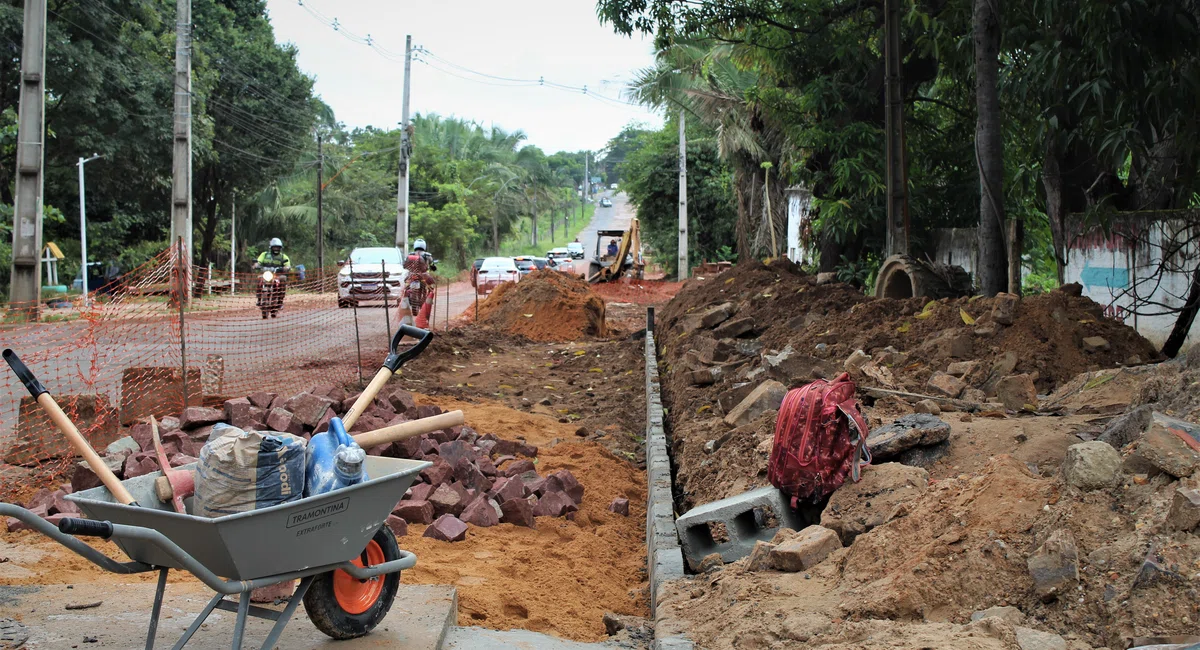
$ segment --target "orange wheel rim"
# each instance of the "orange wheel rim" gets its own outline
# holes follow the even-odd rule
[[[368,610],[375,604],[383,590],[384,575],[364,580],[359,580],[340,569],[334,571],[333,588],[335,598],[339,606],[349,614],[360,614]],[[372,539],[362,554],[351,561],[358,567],[379,565],[384,562],[384,554],[378,543]],[[363,564],[362,555],[366,555],[367,565]]]

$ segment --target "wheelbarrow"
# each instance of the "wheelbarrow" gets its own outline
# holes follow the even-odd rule
[[[0,516],[14,517],[105,570],[120,574],[158,571],[158,581],[144,648],[153,649],[169,573],[171,569],[188,571],[216,593],[172,648],[182,649],[216,608],[236,613],[232,647],[240,650],[249,616],[276,621],[260,648],[273,649],[301,601],[317,629],[336,640],[365,636],[385,618],[399,589],[399,571],[415,567],[416,555],[400,549],[385,520],[421,471],[432,463],[368,455],[364,466],[370,481],[272,507],[213,518],[194,516],[191,496],[184,500],[186,513],[175,512],[172,503],[160,501],[154,485],[160,471],[68,495],[88,518],[63,518],[57,527],[27,509],[0,502]],[[383,369],[392,373],[428,345],[432,334],[407,326],[396,334]],[[301,580],[282,612],[250,604],[250,591],[294,580]],[[10,351],[4,355],[39,402],[51,400],[39,383]],[[77,538],[89,536],[112,540],[132,561],[120,563]],[[403,352],[395,351],[404,333],[422,335],[418,345]],[[364,393],[368,405],[382,384]],[[195,463],[177,469],[195,470]]]

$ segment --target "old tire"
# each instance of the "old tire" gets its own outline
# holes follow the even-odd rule
[[[357,580],[339,569],[316,577],[303,599],[305,609],[311,621],[321,632],[334,639],[342,640],[360,637],[370,633],[386,616],[398,591],[400,576],[399,571],[363,581]],[[357,565],[368,566],[399,559],[399,549],[394,535],[388,526],[381,526],[361,555],[352,562]]]

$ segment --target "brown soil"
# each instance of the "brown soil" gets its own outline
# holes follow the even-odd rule
[[[568,468],[585,488],[584,500],[574,521],[545,517],[539,519],[536,531],[507,524],[489,528],[470,527],[466,541],[448,544],[421,537],[425,527],[413,524],[401,544],[419,556],[417,567],[404,575],[406,581],[428,584],[452,584],[459,590],[459,625],[474,625],[497,629],[523,628],[581,641],[592,641],[606,638],[602,617],[605,612],[645,616],[647,604],[643,593],[645,494],[644,473],[594,442],[578,440],[573,434],[575,428],[540,414],[519,412],[495,403],[467,403],[445,397],[420,396],[419,402],[436,404],[445,409],[464,408],[467,426],[505,438],[522,437],[539,448],[537,470],[541,475]],[[630,499],[631,513],[627,518],[607,511],[608,504],[617,496]],[[551,445],[555,438],[572,440]]]
[[[737,305],[736,317],[753,316],[764,351],[791,349],[839,371],[845,358],[859,348],[874,356],[890,345],[903,359],[886,366],[897,389],[926,394],[928,378],[954,361],[979,360],[986,370],[1007,351],[1018,353],[1015,373],[1032,373],[1043,397],[1039,414],[956,412],[948,405],[940,417],[952,427],[947,453],[928,466],[930,488],[886,524],[864,534],[807,573],[750,572],[741,561],[716,572],[674,581],[659,604],[671,626],[705,641],[705,648],[901,648],[1016,648],[1011,628],[996,634],[968,624],[971,612],[995,605],[1012,604],[1028,615],[1027,626],[1064,635],[1071,650],[1104,646],[1121,649],[1132,637],[1195,633],[1199,606],[1200,537],[1166,531],[1163,524],[1177,481],[1126,474],[1120,487],[1086,493],[1064,487],[1059,469],[1068,446],[1093,438],[1132,403],[1155,403],[1159,409],[1194,418],[1200,411],[1200,357],[1150,367],[1135,364],[1156,359],[1154,349],[1131,329],[1106,318],[1096,303],[1060,292],[1022,299],[1013,326],[991,329],[992,299],[941,300],[927,307],[922,300],[875,300],[839,284],[819,285],[787,263],[744,265],[704,282],[689,282],[661,313],[658,340],[680,511],[764,485],[776,414],[765,414],[750,424],[732,431],[721,419],[715,397],[738,382],[765,380],[757,354],[727,366],[724,380],[706,388],[691,385],[689,351],[705,349],[711,331],[685,332],[683,317],[727,301]],[[1080,589],[1047,604],[1035,596],[1025,559],[1058,529],[1068,529],[1080,549]],[[861,395],[872,428],[914,410],[901,398],[871,399]],[[1134,589],[1133,581],[1151,547],[1177,576]],[[929,343],[946,334],[970,337],[973,349],[968,359],[949,359],[941,342]],[[1085,353],[1083,337],[1105,337],[1111,349]],[[785,384],[800,385],[812,377],[781,377]],[[967,383],[985,388],[977,376]],[[964,310],[976,323],[964,323]]]
[[[643,443],[645,410],[643,340],[582,341],[563,344],[551,343],[533,344],[519,337],[507,336],[494,331],[463,327],[438,336],[424,354],[403,369],[406,376],[437,405],[443,397],[470,403],[466,410],[497,405],[516,415],[537,414],[562,423],[563,439],[578,440],[582,438],[594,440],[627,460],[644,465]]]
[[[453,584],[459,590],[459,623],[498,629],[523,628],[586,642],[605,638],[604,612],[644,616],[648,613],[645,593],[645,474],[623,451],[621,457],[606,449],[605,444],[632,449],[639,429],[626,428],[638,418],[632,414],[644,408],[644,392],[631,389],[640,385],[640,369],[631,365],[635,349],[631,342],[593,343],[586,361],[572,354],[559,355],[556,369],[547,368],[542,360],[547,346],[507,341],[489,347],[478,331],[453,332],[443,337],[418,362],[404,368],[403,377],[393,381],[417,392],[418,403],[465,410],[467,426],[505,438],[522,438],[539,447],[536,469],[541,474],[568,468],[586,489],[579,513],[574,520],[539,517],[537,530],[504,524],[491,528],[470,527],[466,541],[445,544],[421,536],[425,526],[411,525],[400,547],[413,551],[419,558],[417,566],[403,575],[403,581],[423,584]],[[581,423],[558,421],[558,413],[534,403],[535,408],[513,408],[463,382],[459,387],[449,383],[468,374],[469,358],[491,361],[503,372],[489,369],[489,376],[499,380],[512,381],[518,368],[539,367],[533,395],[553,394],[542,386],[551,380],[565,389],[568,375],[606,386],[607,422],[614,429],[603,437],[574,435]],[[101,570],[60,546],[32,532],[0,534],[0,585],[153,582],[154,575],[117,576]],[[630,500],[630,515],[627,518],[606,511],[610,502],[620,496]],[[116,559],[124,555],[111,543],[96,541],[95,546]],[[642,407],[613,389],[628,382],[631,394],[642,397]],[[172,582],[196,582],[189,574],[173,573]],[[603,373],[589,373],[590,367],[614,368]]]
[[[826,357],[838,365],[858,348],[870,354],[890,346],[908,357],[904,364],[889,368],[902,389],[924,392],[928,377],[951,362],[943,346],[931,342],[945,334],[972,333],[992,324],[992,309],[996,299],[980,298],[943,299],[925,310],[927,301],[921,298],[901,300],[868,298],[845,283],[819,284],[788,261],[780,261],[768,266],[758,263],[740,265],[708,281],[688,283],[661,312],[665,328],[677,334],[680,320],[686,315],[723,302],[738,304],[737,317],[753,316],[761,329],[760,339],[767,350],[781,350],[790,345],[798,352],[812,355],[817,344],[827,345]],[[1046,393],[1083,372],[1114,367],[1132,361],[1143,363],[1159,358],[1152,345],[1127,325],[1103,316],[1103,307],[1088,298],[1054,292],[1022,299],[1013,325],[988,336],[975,335],[971,358],[990,368],[997,357],[1010,350],[1018,353],[1015,373],[1035,373],[1039,390]],[[661,350],[671,362],[692,346],[660,337]],[[1107,339],[1111,349],[1092,353],[1083,351],[1082,338],[1096,336]],[[971,327],[964,323],[963,312],[976,321]],[[924,310],[930,315],[917,319]]]
[[[586,336],[606,336],[605,302],[590,290],[587,282],[576,276],[548,270],[538,270],[530,273],[519,282],[502,284],[478,305],[479,322],[512,335],[520,335],[535,341],[574,341]]]

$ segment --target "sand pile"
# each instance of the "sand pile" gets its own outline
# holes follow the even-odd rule
[[[509,334],[522,336],[535,341],[570,341],[586,336],[606,336],[604,300],[592,292],[584,280],[572,275],[546,270],[537,270],[524,277],[519,283],[503,283],[485,300],[478,304],[478,321]]]

